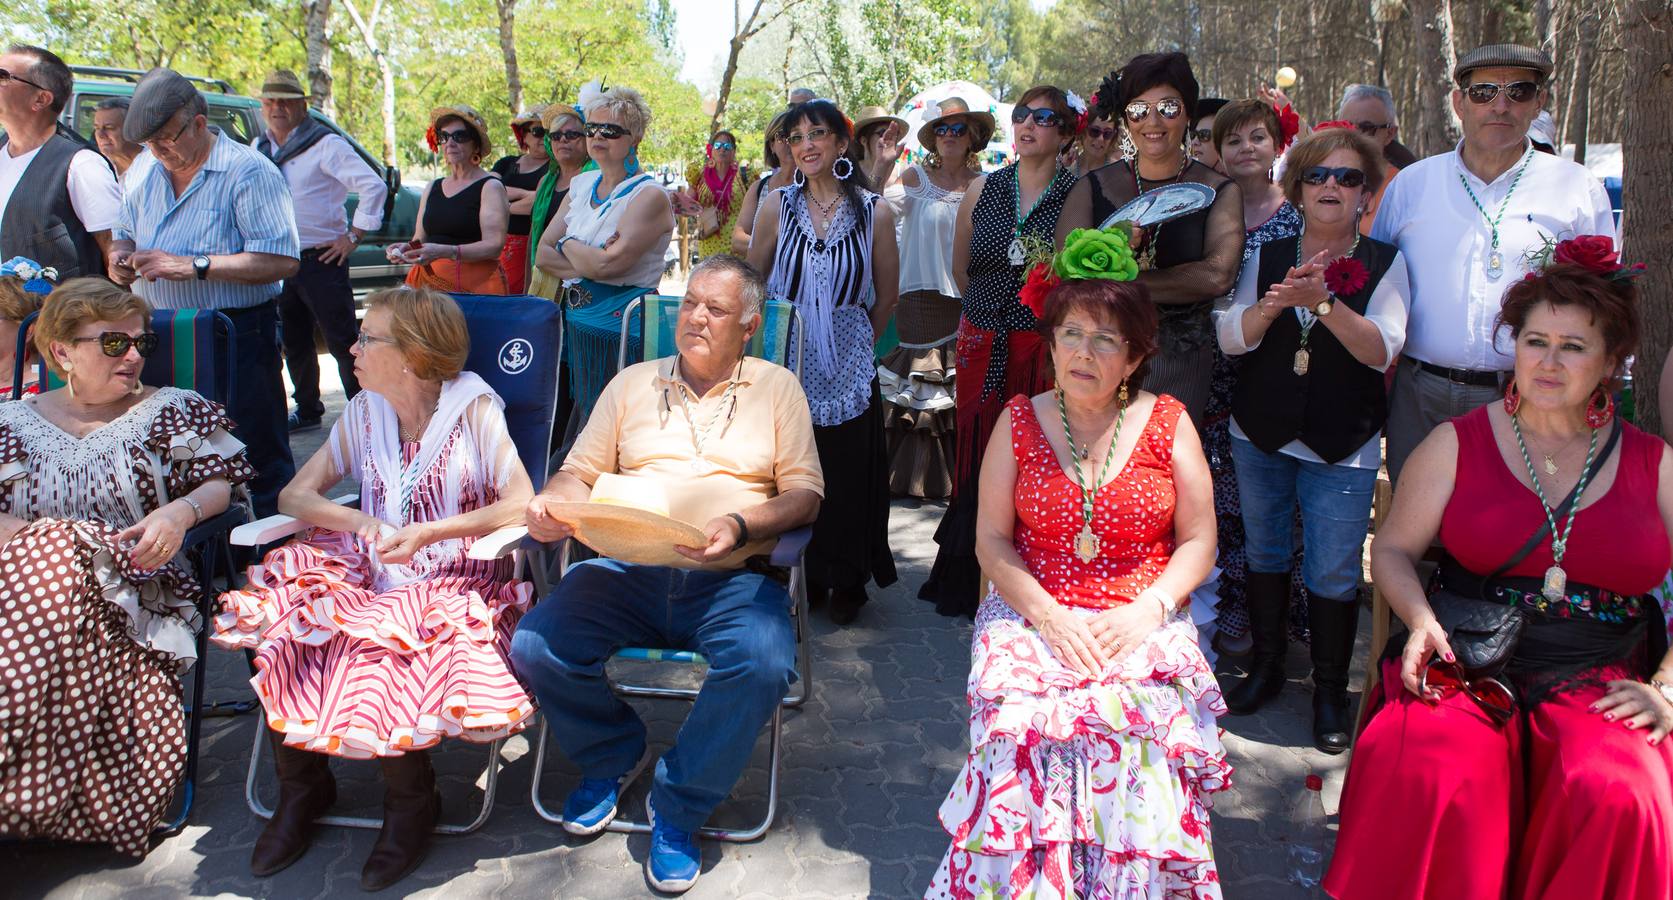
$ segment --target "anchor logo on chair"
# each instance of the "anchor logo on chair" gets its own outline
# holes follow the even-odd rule
[[[498,365],[504,374],[513,375],[518,374],[529,366],[533,360],[533,351],[532,344],[524,338],[513,338],[503,345],[498,355]]]

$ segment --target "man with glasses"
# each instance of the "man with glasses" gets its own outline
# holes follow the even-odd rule
[[[60,281],[77,276],[102,275],[120,203],[120,191],[113,168],[83,138],[56,122],[71,97],[73,81],[69,68],[57,55],[38,47],[14,44],[0,58],[0,155],[0,260],[23,256],[57,270]]]
[[[1545,84],[1555,66],[1541,50],[1512,44],[1482,46],[1460,58],[1454,71],[1453,108],[1463,124],[1464,137],[1453,151],[1424,159],[1401,171],[1384,194],[1371,237],[1396,245],[1410,262],[1411,300],[1407,338],[1391,395],[1387,435],[1387,460],[1391,476],[1397,478],[1405,460],[1435,425],[1500,398],[1503,378],[1514,366],[1503,341],[1495,342],[1494,325],[1505,290],[1529,272],[1529,257],[1554,240],[1589,234],[1616,235],[1610,205],[1602,184],[1576,163],[1534,151],[1525,134],[1549,96]]]
[[[1336,116],[1337,120],[1346,122],[1371,139],[1382,151],[1385,176],[1378,191],[1368,197],[1359,224],[1360,233],[1369,237],[1384,193],[1396,172],[1405,166],[1389,158],[1389,151],[1396,141],[1398,130],[1396,110],[1392,94],[1387,88],[1366,84],[1349,84],[1345,90]]]
[[[183,76],[160,67],[147,73],[137,84],[122,132],[127,139],[144,145],[156,164],[144,164],[127,187],[108,260],[111,280],[131,286],[156,309],[216,309],[231,317],[236,331],[235,390],[227,409],[258,473],[250,487],[258,516],[275,514],[278,493],[294,473],[279,364],[276,303],[283,281],[298,272],[299,243],[289,188],[284,177],[267,157],[207,124],[207,102]]]
[[[316,321],[336,362],[345,394],[351,400],[359,390],[350,348],[358,331],[348,261],[366,234],[381,228],[388,189],[380,175],[341,137],[309,113],[306,92],[294,72],[278,70],[266,77],[259,96],[267,129],[251,144],[277,165],[288,183],[301,250],[298,274],[286,280],[277,300],[286,364],[290,373],[297,408],[289,415],[290,430],[320,427],[323,415],[314,332]],[[352,224],[345,215],[345,201],[350,190],[359,194]]]

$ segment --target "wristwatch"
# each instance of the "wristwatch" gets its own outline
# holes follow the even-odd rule
[[[1335,299],[1334,294],[1327,294],[1327,298],[1313,307],[1313,311],[1317,316],[1322,317],[1327,316],[1332,310]]]
[[[204,255],[199,255],[194,257],[192,263],[196,276],[196,280],[206,280],[210,267],[210,260],[208,256]]]

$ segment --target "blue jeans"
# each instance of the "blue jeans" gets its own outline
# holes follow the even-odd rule
[[[1302,460],[1280,453],[1266,454],[1247,440],[1233,437],[1231,449],[1239,486],[1248,570],[1254,573],[1281,573],[1289,570],[1293,552],[1293,516],[1299,500],[1303,527],[1303,580],[1308,590],[1321,597],[1355,601],[1362,574],[1362,550],[1369,527],[1377,470]]]
[[[672,747],[658,762],[651,794],[659,818],[685,831],[695,831],[730,793],[748,761],[762,726],[769,720],[795,675],[795,643],[787,593],[780,584],[762,575],[743,571],[712,572],[632,564],[595,558],[572,567],[549,596],[523,617],[512,640],[511,657],[516,672],[533,690],[558,744],[588,778],[616,778],[631,770],[646,750],[646,728],[636,712],[615,694],[605,679],[605,664],[618,649],[629,646],[696,650],[710,662],[706,680]]]

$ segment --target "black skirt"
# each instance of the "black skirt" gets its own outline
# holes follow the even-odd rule
[[[861,415],[834,426],[814,426],[814,437],[825,481],[825,493],[807,553],[807,575],[810,585],[834,589],[863,587],[869,580],[884,588],[898,579],[888,540],[889,506],[888,465],[880,395],[874,380],[871,403]]]

